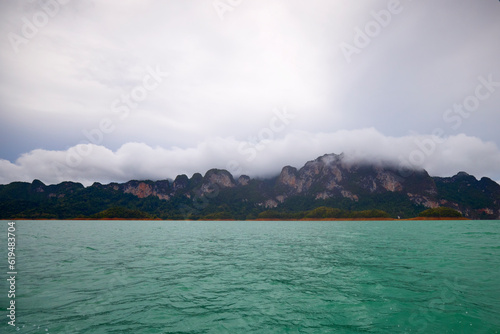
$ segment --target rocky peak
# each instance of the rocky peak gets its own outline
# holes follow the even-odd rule
[[[284,194],[291,195],[301,193],[307,193],[317,198],[325,199],[333,197],[343,197],[357,200],[360,195],[389,192],[402,192],[408,184],[411,193],[422,190],[427,194],[436,194],[436,187],[431,177],[426,173],[415,173],[409,178],[405,178],[398,174],[397,169],[385,164],[356,163],[352,161],[346,162],[344,154],[327,154],[308,162],[299,170],[289,166],[283,168],[278,178],[277,183],[288,187],[284,189],[278,188]]]
[[[338,155],[333,153],[331,154],[326,154],[314,160],[308,162],[299,170],[299,174],[307,174],[312,175],[325,174],[329,174],[333,172],[337,177],[342,178],[338,175],[340,170],[344,168],[344,153]]]
[[[243,186],[247,186],[250,181],[251,180],[249,176],[245,175],[241,175],[238,179],[237,181],[238,185]]]
[[[323,164],[328,165],[335,163],[339,163],[343,162],[344,157],[344,153],[338,154],[330,153],[332,154],[326,154],[316,159],[315,161],[321,161]]]
[[[199,173],[194,173],[190,180],[190,184],[194,185],[198,185],[202,183],[203,181],[203,176]]]
[[[320,196],[324,198],[331,196],[331,192],[333,190],[340,194],[343,188],[339,183],[343,180],[343,168],[342,164],[343,160],[343,154],[339,155],[335,154],[326,154],[312,161],[307,162],[298,172],[297,175],[296,187],[299,192],[308,192],[313,191],[315,195],[326,190],[331,191],[326,193],[322,193]]]
[[[44,183],[37,179],[33,180],[31,187],[35,192],[44,192],[45,190],[46,185]]]
[[[227,170],[216,169],[212,169],[208,171],[207,172],[203,178],[204,184],[205,185],[209,184],[212,185],[216,185],[222,188],[231,188],[236,186],[236,184],[233,177]]]
[[[487,177],[482,177],[479,182],[481,184],[482,188],[486,189],[491,192],[499,192],[500,190],[500,186],[498,183]]]
[[[189,178],[184,174],[180,175],[178,175],[175,179],[173,183],[173,187],[174,191],[187,188],[189,184]]]
[[[476,182],[477,180],[475,177],[463,171],[461,171],[454,176],[452,178],[453,181],[461,181]]]
[[[60,194],[69,193],[73,193],[76,191],[84,189],[84,186],[80,183],[66,181],[56,185],[50,185],[45,187],[45,191],[51,193]]]
[[[284,167],[283,167],[277,181],[279,185],[280,184],[285,185],[294,188],[296,188],[297,184],[297,181],[298,173],[296,168],[290,166],[286,166]]]

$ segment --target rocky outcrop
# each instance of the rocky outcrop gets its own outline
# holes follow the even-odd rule
[[[238,179],[237,181],[238,185],[243,186],[245,186],[249,184],[250,180],[251,180],[249,176],[245,175],[241,175]]]
[[[423,195],[417,194],[407,193],[407,195],[412,202],[418,205],[421,205],[427,208],[436,208],[442,205],[441,203],[426,196],[421,196]]]
[[[125,193],[129,193],[134,195],[140,198],[145,198],[151,196],[155,196],[161,199],[166,200],[170,199],[169,192],[170,194],[170,186],[168,181],[159,181],[155,182],[147,181],[149,182],[134,181],[130,181],[123,185],[122,190]],[[114,186],[113,189],[117,189]]]
[[[271,199],[267,200],[264,204],[264,207],[267,208],[275,208],[279,205],[278,204],[275,200]]]
[[[236,184],[234,180],[232,175],[227,171],[225,170],[216,169],[212,169],[208,171],[207,172],[203,178],[204,184],[210,183],[208,184],[215,184],[223,188],[231,188],[236,186]]]
[[[236,186],[236,181],[235,183],[233,176],[229,172],[225,170],[216,169],[212,169],[207,172],[203,178],[203,183],[201,187],[201,193],[211,193],[221,188],[232,188]]]
[[[348,198],[357,202],[363,193],[368,194],[390,192],[402,192],[405,187],[405,179],[399,175],[395,169],[390,167],[376,167],[368,165],[358,165],[344,161],[344,155],[328,154],[308,162],[299,170],[291,166],[287,166],[283,168],[277,180],[278,187],[286,195],[308,194],[313,196],[317,199],[340,198]],[[423,178],[431,178],[427,175],[422,175]]]
[[[184,174],[180,175],[178,175],[175,179],[173,183],[173,190],[176,191],[184,189],[188,187],[189,183],[189,178]]]
[[[296,191],[301,192],[301,185],[298,184],[297,181],[298,176],[297,169],[293,167],[289,166],[284,166],[278,178],[277,183],[280,185],[282,185],[291,189],[298,190]]]
[[[377,169],[377,174],[376,179],[381,186],[386,190],[392,192],[398,192],[403,190],[402,178],[391,172],[384,171],[381,167]]]

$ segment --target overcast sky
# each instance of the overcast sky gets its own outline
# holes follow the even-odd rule
[[[463,170],[477,176],[500,180],[500,2],[495,0],[389,1],[359,0],[214,0],[144,1],[21,0],[0,2],[0,184],[37,179],[49,184],[70,180],[84,183],[173,178],[179,174],[205,173],[210,168],[225,168],[235,175],[246,174],[255,177],[276,175],[285,164],[300,167],[306,162],[326,153],[345,153],[357,159],[392,161],[401,165],[427,169],[432,176],[451,176]]]

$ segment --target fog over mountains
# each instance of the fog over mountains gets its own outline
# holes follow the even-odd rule
[[[485,176],[479,180],[465,172],[460,172],[451,177],[432,177],[424,170],[407,169],[390,163],[353,162],[344,155],[327,154],[308,162],[300,168],[285,166],[277,176],[266,178],[254,178],[244,175],[235,178],[229,171],[222,169],[211,169],[204,174],[196,173],[189,177],[185,174],[179,175],[173,180],[152,181],[148,180],[135,180],[124,183],[94,184],[85,188],[81,183],[67,182],[48,186],[38,180],[29,183],[17,182],[0,186],[0,211],[3,218],[66,218],[89,217],[109,208],[123,207],[138,210],[162,219],[200,219],[209,215],[237,219],[255,218],[264,211],[295,212],[326,206],[352,211],[357,210],[383,210],[393,217],[412,217],[427,208],[448,207],[460,211],[465,217],[475,219],[500,219],[500,185]]]
[[[375,164],[384,161],[407,168],[424,169],[434,176],[450,176],[462,170],[474,175],[486,176],[499,181],[500,152],[494,143],[482,141],[478,138],[461,134],[444,138],[431,135],[411,135],[400,137],[386,136],[373,128],[359,130],[322,133],[295,132],[284,135],[276,132],[274,140],[267,140],[267,135],[259,135],[260,131],[256,131],[255,136],[245,140],[217,137],[209,138],[195,147],[185,148],[175,147],[168,149],[150,146],[144,143],[127,143],[114,152],[104,146],[89,143],[77,145],[66,150],[56,151],[38,149],[23,155],[13,163],[0,158],[0,185],[16,181],[30,182],[36,178],[47,184],[54,184],[66,181],[78,182],[88,186],[95,182],[107,183],[114,182],[125,182],[132,179],[144,179],[159,180],[173,178],[179,174],[191,175],[214,168],[225,169],[235,176],[244,174],[253,177],[271,177],[279,173],[283,165],[301,166],[313,157],[322,155],[326,152],[345,152],[345,158],[357,162],[367,161]],[[266,133],[270,128],[265,126],[262,133]]]

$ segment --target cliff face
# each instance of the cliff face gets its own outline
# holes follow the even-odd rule
[[[415,171],[410,175],[401,175],[396,167],[388,165],[375,165],[349,162],[343,155],[328,154],[306,163],[301,169],[289,166],[283,167],[278,177],[267,179],[252,179],[244,174],[236,180],[227,170],[211,169],[203,176],[197,172],[190,178],[185,175],[178,175],[174,181],[130,181],[122,184],[114,183],[104,185],[96,183],[86,188],[81,184],[70,182],[47,186],[37,180],[30,183],[15,182],[8,185],[0,185],[0,210],[4,210],[3,218],[8,218],[17,213],[36,212],[74,202],[75,207],[81,207],[93,197],[109,204],[126,202],[135,198],[140,201],[135,205],[142,208],[141,200],[152,199],[161,200],[154,206],[163,208],[166,216],[179,211],[179,206],[194,208],[198,211],[209,210],[238,210],[244,212],[258,212],[267,209],[285,210],[308,209],[321,205],[351,209],[384,209],[395,216],[418,212],[423,209],[444,206],[454,208],[467,217],[477,219],[500,219],[500,185],[487,178],[478,179],[464,172],[448,178],[432,177],[424,170]],[[92,212],[92,208],[88,208],[86,212]],[[107,207],[102,203],[101,209]]]
[[[363,196],[388,192],[397,193],[408,196],[411,200],[418,204],[430,202],[431,198],[437,193],[436,186],[432,178],[424,171],[417,171],[409,177],[402,177],[395,167],[388,166],[384,167],[362,164],[345,163],[343,155],[325,155],[307,163],[299,170],[289,166],[284,167],[277,180],[278,187],[281,191],[281,195],[286,197],[301,194],[308,194],[313,196],[317,199],[340,198],[347,198],[357,202]]]
[[[161,199],[166,200],[170,199],[171,191],[170,185],[168,181],[159,181],[155,182],[147,181],[148,182],[140,181],[130,181],[122,185],[113,185],[113,189],[123,191],[121,192],[133,194],[139,198],[146,198],[150,196],[155,196]]]
[[[234,181],[233,177],[229,172],[225,170],[211,169],[205,175],[203,179],[203,183],[201,187],[201,193],[211,193],[218,190],[218,188],[232,188],[236,186],[236,182]]]

